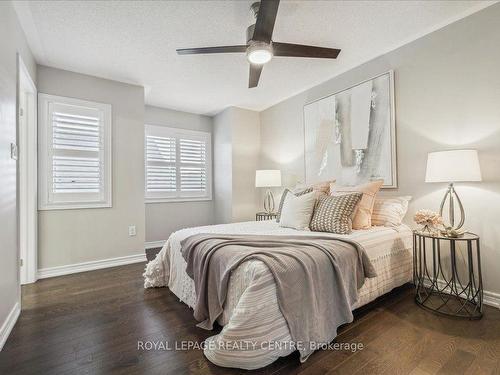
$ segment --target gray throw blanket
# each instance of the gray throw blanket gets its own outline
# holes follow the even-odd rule
[[[182,254],[187,263],[186,273],[194,280],[197,299],[194,311],[194,318],[201,322],[198,326],[205,329],[212,329],[214,323],[223,310],[231,271],[243,262],[250,259],[260,260],[269,268],[275,279],[279,307],[288,325],[293,342],[300,352],[302,362],[314,351],[314,345],[328,343],[336,337],[338,327],[353,320],[352,305],[357,301],[359,288],[363,286],[366,277],[375,277],[376,273],[363,247],[359,244],[348,239],[327,237],[323,235],[313,236],[236,235],[199,234],[187,238],[181,242]]]

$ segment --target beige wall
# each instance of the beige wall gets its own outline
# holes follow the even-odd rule
[[[214,117],[213,147],[213,156],[214,170],[213,168],[214,182],[215,214],[215,223],[228,223],[232,221],[232,133],[232,111],[226,110],[221,112]]]
[[[38,261],[39,269],[118,257],[143,253],[145,236],[144,182],[144,91],[142,87],[112,81],[38,65],[38,92],[112,104],[112,164],[113,186],[112,208],[79,209],[39,211],[39,256]],[[128,225],[136,225],[137,236],[128,237]]]
[[[214,200],[209,201],[160,203],[146,203],[146,242],[158,241],[167,239],[171,233],[182,228],[204,225],[208,225],[214,223]],[[191,130],[204,131],[212,133],[213,121],[211,117],[161,108],[149,106],[146,106],[145,113],[145,124],[158,125]]]
[[[36,65],[28,46],[23,32],[19,24],[15,13],[10,2],[0,2],[0,224],[0,328],[16,303],[20,301],[18,250],[17,217],[17,191],[16,186],[17,176],[16,162],[10,158],[10,143],[16,143],[16,124],[17,52],[21,56],[32,78],[36,81]]]
[[[395,71],[395,90],[399,189],[383,192],[388,195],[410,195],[414,196],[407,219],[410,224],[414,212],[421,208],[437,209],[447,184],[425,184],[424,179],[427,153],[436,150],[467,148],[478,148],[484,181],[480,183],[464,183],[455,185],[467,210],[466,227],[482,237],[483,274],[485,290],[500,294],[500,168],[500,3],[469,17],[413,42],[274,106],[261,113],[261,166],[282,168],[285,184],[292,185],[295,180],[304,178],[303,150],[303,130],[302,113],[304,104],[391,69]]]
[[[258,167],[260,147],[260,122],[259,113],[252,111],[234,107],[230,107],[216,116],[214,120],[214,147],[215,151],[214,164],[215,175],[216,219],[217,223],[237,222],[254,220],[259,192],[255,188],[255,171]]]
[[[232,211],[233,221],[242,221],[255,220],[256,206],[258,198],[258,192],[255,187],[255,172],[258,168],[260,148],[260,117],[258,112],[237,108],[233,108],[232,157],[233,162],[232,181]]]

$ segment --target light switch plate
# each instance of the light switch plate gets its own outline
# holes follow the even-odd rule
[[[16,160],[18,160],[18,149],[17,144],[13,143],[10,144],[11,155],[11,159]]]
[[[129,232],[129,236],[135,236],[136,234],[136,226],[134,225],[130,225],[128,228]]]

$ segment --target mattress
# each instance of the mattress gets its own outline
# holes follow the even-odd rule
[[[223,327],[220,333],[207,339],[204,346],[204,354],[210,361],[219,366],[252,369],[264,367],[282,356],[286,356],[295,350],[287,324],[278,307],[275,284],[272,275],[263,262],[253,259],[241,264],[231,275],[224,310],[218,321]],[[377,273],[377,277],[367,280],[359,292],[359,298],[353,308],[361,307],[394,288],[410,281],[412,277],[412,232],[406,225],[395,227],[373,227],[367,230],[358,230],[349,235],[341,235],[331,234],[332,237],[347,237],[360,243],[365,249]],[[186,263],[180,252],[180,241],[196,233],[250,234],[275,235],[318,235],[314,232],[300,231],[280,227],[275,221],[266,221],[235,223],[183,229],[172,234],[156,258],[147,265],[145,275],[145,288],[167,286],[183,302],[193,309],[196,299],[194,281],[185,273]]]

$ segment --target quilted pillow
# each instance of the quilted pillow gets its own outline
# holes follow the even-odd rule
[[[362,193],[353,193],[337,196],[331,196],[323,195],[319,197],[313,215],[310,225],[310,230],[312,231],[336,233],[337,234],[349,234],[352,230],[352,218],[355,212],[358,203],[361,199],[363,195]]]
[[[285,189],[282,195],[277,213],[276,222],[279,223],[281,218],[281,215],[283,207],[286,197],[287,194],[292,194],[296,196],[296,197],[309,193],[313,191],[312,187],[309,188],[300,190],[298,190],[298,189],[293,192],[287,189]]]

